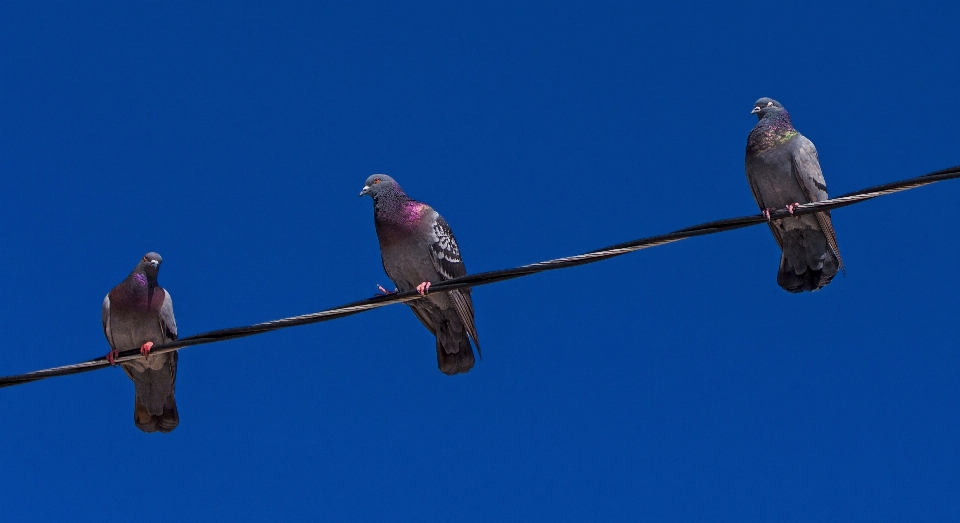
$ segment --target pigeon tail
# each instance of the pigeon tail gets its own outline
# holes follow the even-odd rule
[[[785,231],[783,235],[783,252],[777,278],[778,285],[789,292],[796,293],[807,291],[816,291],[827,285],[837,273],[840,267],[838,256],[828,246],[826,237],[820,229],[803,228]]]
[[[164,433],[168,433],[175,429],[179,422],[178,412],[173,392],[166,399],[160,414],[151,414],[148,410],[141,402],[139,397],[135,397],[134,421],[136,426],[141,430],[148,433],[158,431]]]
[[[135,424],[147,433],[157,430],[170,432],[178,424],[178,416],[174,397],[177,362],[177,352],[163,354],[153,355],[148,358],[141,358],[121,364],[123,369],[133,382],[135,390]],[[159,418],[160,422],[151,421],[152,418]]]
[[[444,374],[453,375],[460,373],[465,373],[473,368],[475,362],[474,355],[469,340],[466,335],[462,335],[455,345],[457,348],[456,352],[451,352],[444,346],[440,336],[438,334],[436,345],[438,367]],[[454,340],[448,340],[452,343]]]
[[[467,372],[474,366],[475,360],[467,330],[455,311],[447,310],[436,332],[436,346],[438,362],[438,366],[443,373],[450,375]]]

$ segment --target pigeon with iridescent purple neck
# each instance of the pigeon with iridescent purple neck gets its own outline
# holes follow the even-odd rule
[[[375,227],[379,241],[384,270],[400,291],[416,289],[426,297],[407,303],[428,330],[435,335],[438,366],[443,373],[452,375],[469,371],[475,365],[470,340],[480,349],[469,288],[439,293],[428,294],[430,284],[467,275],[457,243],[447,222],[430,206],[409,198],[393,179],[383,174],[375,174],[367,179],[359,196],[370,195],[374,202]]]
[[[170,296],[157,282],[159,267],[162,261],[160,255],[152,252],[145,255],[126,279],[111,290],[102,303],[102,320],[105,335],[111,348],[107,358],[112,364],[118,352],[140,347],[142,357],[119,364],[135,385],[135,400],[134,417],[135,425],[144,432],[170,432],[178,425],[179,419],[174,394],[177,365],[177,352],[149,355],[153,345],[166,343],[177,339],[177,329]]]
[[[768,224],[782,252],[777,279],[779,286],[790,292],[815,291],[827,285],[839,270],[843,270],[843,264],[829,211],[769,221],[770,212],[784,207],[792,214],[797,205],[828,199],[827,189],[814,144],[794,128],[789,115],[780,103],[769,98],[760,98],[751,112],[759,117],[759,121],[748,136],[745,163],[746,175],[753,194],[761,210],[768,219]]]

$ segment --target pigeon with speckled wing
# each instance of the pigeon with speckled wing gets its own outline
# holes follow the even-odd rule
[[[794,129],[789,115],[780,103],[769,98],[760,98],[752,111],[760,120],[748,136],[745,163],[746,175],[753,194],[760,208],[768,218],[771,211],[784,208],[792,212],[796,205],[828,199],[826,186],[813,143]],[[829,210],[797,217],[769,221],[769,226],[782,252],[777,281],[780,286],[790,292],[815,291],[828,284],[843,265]]]
[[[400,291],[416,289],[427,296],[407,303],[429,331],[435,335],[438,366],[446,375],[468,372],[475,365],[470,340],[480,349],[469,288],[428,295],[429,284],[467,275],[457,243],[447,222],[429,205],[410,199],[393,179],[385,175],[379,174],[368,177],[360,196],[369,195],[373,198],[375,223],[384,270]]]
[[[134,421],[137,427],[144,432],[170,432],[178,425],[179,419],[174,394],[178,355],[176,351],[161,354],[149,355],[150,349],[154,344],[163,344],[177,339],[177,331],[170,294],[157,284],[157,277],[162,258],[157,254],[151,252],[144,256],[130,275],[105,297],[102,307],[102,321],[105,334],[111,349],[107,359],[112,363],[118,352],[139,347],[144,357],[119,364],[135,385]]]

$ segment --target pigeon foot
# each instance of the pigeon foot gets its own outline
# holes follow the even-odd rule
[[[423,283],[419,284],[416,288],[419,294],[423,296],[425,296],[427,293],[431,284],[430,282],[421,282]]]
[[[110,365],[112,366],[116,366],[115,358],[119,356],[119,351],[115,350],[112,350],[107,353],[106,358]]]
[[[762,214],[768,222],[771,221],[771,212],[775,212],[777,210],[774,208],[766,208],[762,210]]]
[[[387,291],[385,288],[378,284],[377,287],[379,290],[378,295],[382,295],[386,296],[387,295],[395,294],[399,291],[396,287],[393,291]]]
[[[800,204],[795,202],[795,203],[790,204],[786,205],[786,208],[791,215],[793,215],[795,210],[800,206]],[[794,218],[798,218],[800,217],[796,217]]]
[[[154,345],[153,342],[148,341],[142,345],[140,351],[142,355],[146,358],[150,357],[149,356],[150,351]]]

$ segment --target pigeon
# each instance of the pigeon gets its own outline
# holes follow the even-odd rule
[[[760,120],[748,136],[745,161],[746,176],[753,194],[782,252],[777,281],[782,288],[793,293],[819,290],[830,282],[843,265],[829,211],[770,221],[770,212],[784,207],[792,214],[797,205],[828,199],[827,189],[818,160],[818,155],[813,143],[794,128],[788,113],[780,103],[769,98],[759,98],[752,111]]]
[[[170,296],[156,281],[162,259],[159,254],[151,252],[146,254],[126,279],[109,292],[102,303],[102,319],[104,332],[111,349],[106,358],[112,365],[119,351],[139,347],[144,357],[119,364],[135,385],[134,423],[143,432],[170,432],[178,425],[179,419],[174,394],[178,355],[176,351],[150,356],[152,345],[166,343],[177,339],[177,329]]]
[[[475,365],[470,339],[480,352],[478,335],[474,323],[474,312],[469,288],[440,293],[427,294],[431,284],[467,275],[459,248],[449,225],[432,207],[409,198],[391,177],[376,173],[367,179],[359,196],[370,195],[374,203],[374,222],[380,246],[384,270],[400,292],[416,288],[425,297],[408,303],[416,316],[435,337],[438,366],[443,373],[450,375],[468,372]]]

